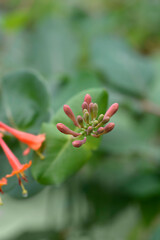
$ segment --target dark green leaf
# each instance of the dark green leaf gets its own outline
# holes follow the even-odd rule
[[[39,75],[31,71],[18,71],[7,75],[3,77],[2,82],[2,102],[3,106],[2,106],[5,111],[5,117],[10,125],[16,126],[22,129],[34,129],[35,133],[40,127],[42,122],[48,119],[49,115],[49,102],[48,93],[45,85]],[[4,115],[3,111],[2,116]]]
[[[153,76],[153,72],[151,63],[148,60],[137,53],[122,40],[116,38],[104,36],[104,37],[94,39],[92,45],[92,49],[91,60],[95,67],[96,67],[104,73],[107,79],[111,84],[120,89],[135,95],[144,96],[149,89]]]

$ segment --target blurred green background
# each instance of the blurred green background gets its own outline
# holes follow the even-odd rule
[[[33,128],[29,126],[28,121],[32,122],[35,117],[30,108],[30,100],[23,105],[24,116],[19,109],[15,107],[19,126],[29,131],[38,132],[42,121],[46,121],[71,97],[83,90],[89,88],[105,87],[109,94],[109,105],[117,101],[120,106],[118,113],[113,117],[116,127],[113,132],[103,137],[100,148],[94,152],[92,159],[75,175],[59,187],[51,186],[44,187],[33,180],[31,175],[27,187],[31,197],[27,199],[17,199],[18,194],[13,191],[8,190],[9,194],[3,195],[4,206],[0,208],[0,240],[125,240],[160,240],[160,234],[160,94],[160,0],[154,0],[59,0],[0,0],[0,75],[2,79],[8,74],[23,70],[33,72],[45,80],[45,84],[49,95],[50,105],[46,102],[36,106],[36,114],[41,113],[41,120],[37,120]],[[7,87],[6,98],[12,96],[13,87]],[[0,105],[0,120],[5,119],[3,106]],[[1,154],[1,167],[5,160]],[[36,91],[36,86],[27,86],[32,89]],[[15,143],[13,140],[12,145],[18,151]]]

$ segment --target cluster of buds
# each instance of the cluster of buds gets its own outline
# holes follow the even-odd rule
[[[7,158],[9,163],[13,170],[10,174],[8,174],[0,180],[0,192],[3,193],[2,188],[5,185],[7,185],[7,178],[9,178],[15,175],[17,176],[19,184],[20,185],[22,189],[22,193],[24,197],[27,197],[28,195],[27,191],[24,186],[22,181],[23,179],[26,183],[27,182],[27,178],[24,172],[26,170],[31,166],[32,162],[31,159],[28,163],[22,164],[7,145],[3,139],[6,133],[12,135],[16,138],[21,142],[29,146],[28,147],[23,153],[23,155],[29,154],[30,150],[31,149],[35,151],[41,156],[38,150],[39,150],[42,144],[45,140],[45,134],[35,135],[20,131],[10,127],[4,123],[0,122],[0,146],[2,149]],[[2,201],[0,197],[0,205],[2,205]]]
[[[86,143],[87,137],[88,136],[92,136],[96,138],[98,138],[104,134],[108,133],[109,132],[114,128],[115,124],[111,122],[109,124],[110,119],[117,111],[119,106],[118,103],[116,103],[112,104],[105,114],[100,114],[98,117],[98,107],[97,103],[93,103],[92,100],[91,96],[88,94],[86,94],[83,102],[82,107],[83,116],[78,115],[76,119],[75,115],[69,106],[68,105],[64,105],[63,109],[64,109],[65,114],[72,120],[76,128],[76,130],[74,131],[70,129],[66,126],[64,124],[60,123],[57,124],[57,129],[64,134],[67,134],[72,135],[73,139],[72,145],[77,148],[82,146],[82,145]]]

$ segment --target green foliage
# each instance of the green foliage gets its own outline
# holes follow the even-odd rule
[[[5,193],[2,197],[5,205],[0,209],[1,223],[0,239],[14,240],[19,239],[78,240],[104,239],[111,240],[159,240],[160,186],[160,152],[159,148],[160,140],[160,109],[159,105],[160,99],[160,47],[159,19],[160,2],[147,0],[135,1],[106,0],[80,1],[61,0],[57,1],[49,0],[6,0],[0,2],[0,76],[0,120],[18,129],[37,134],[43,131],[46,135],[46,141],[41,150],[46,159],[41,160],[37,154],[32,152],[27,156],[22,156],[22,152],[26,147],[10,136],[5,136],[5,141],[22,163],[33,159],[32,169],[26,172],[29,182],[25,185],[30,197],[22,200],[20,188],[15,177],[8,179],[8,185],[3,188]],[[99,102],[99,112],[106,112],[107,96],[103,89],[107,89],[109,96],[109,106],[116,101],[121,107],[112,119],[115,124],[115,130],[100,139],[88,139],[86,144],[77,150],[72,146],[71,138],[57,131],[56,124],[62,122],[74,130],[72,122],[68,119],[63,111],[63,104],[69,104],[76,115],[81,113],[81,105],[85,93],[90,93],[94,101]],[[0,178],[12,171],[1,148],[0,151]],[[48,183],[53,186],[47,187]]]
[[[28,130],[32,129],[36,132],[40,127],[43,121],[47,120],[49,116],[49,100],[47,90],[45,85],[40,76],[35,73],[31,71],[19,71],[7,75],[2,78],[2,93],[1,97],[2,101],[1,100],[2,109],[4,109],[5,113],[4,119],[10,124],[14,126],[18,126],[20,128],[24,130]]]
[[[124,91],[132,94],[141,96],[145,96],[149,89],[153,76],[152,68],[149,61],[138,54],[126,44],[123,40],[112,37],[104,36],[93,40],[92,47],[92,52],[91,59],[95,67],[104,73],[106,77],[106,80],[114,86]]]

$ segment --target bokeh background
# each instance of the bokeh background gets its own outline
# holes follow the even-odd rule
[[[105,87],[109,94],[109,105],[115,102],[120,103],[120,109],[113,119],[116,124],[114,131],[103,138],[99,149],[95,151],[91,160],[75,175],[59,187],[51,186],[44,187],[29,180],[29,193],[31,197],[27,199],[17,199],[16,194],[12,192],[3,196],[4,206],[0,208],[0,240],[122,240],[160,240],[160,234],[160,85],[160,0],[86,0],[0,0],[0,77],[18,70],[27,69],[37,72],[45,79],[50,96],[50,112],[54,114],[71,97],[82,90],[89,88]],[[0,111],[0,119],[4,112]]]

